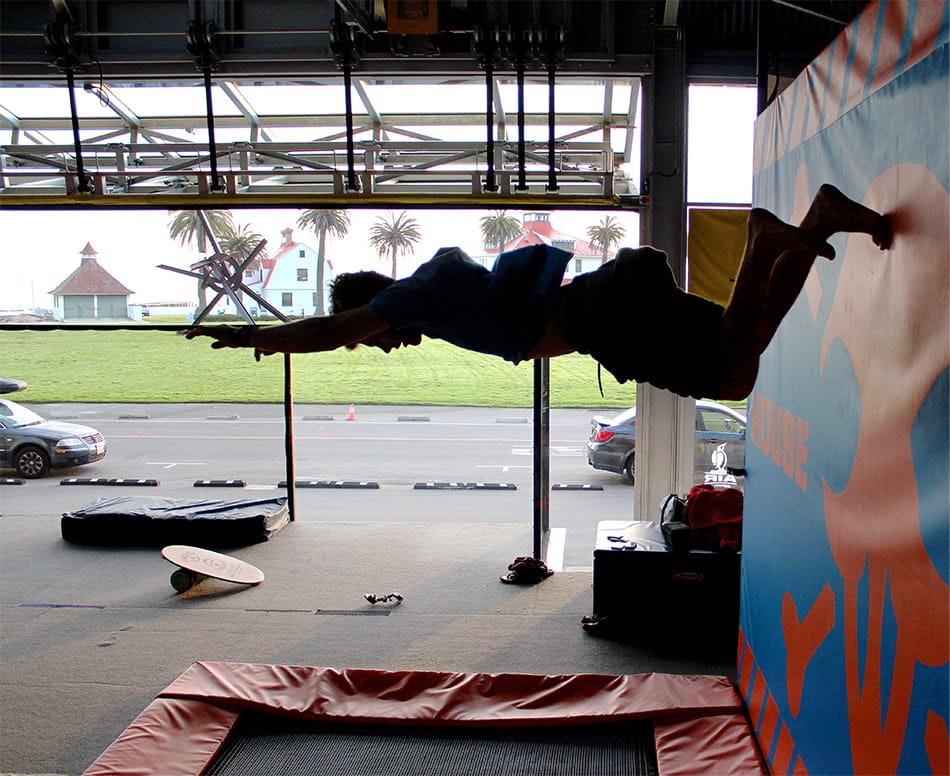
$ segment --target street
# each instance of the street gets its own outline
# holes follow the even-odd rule
[[[297,487],[296,520],[355,523],[438,523],[449,529],[464,523],[524,523],[524,553],[531,553],[533,499],[531,410],[525,409],[372,406],[353,408],[353,420],[347,406],[297,405],[294,409],[294,481],[346,484],[334,487]],[[105,435],[109,446],[106,459],[90,465],[51,471],[44,479],[0,487],[0,512],[51,516],[79,508],[98,498],[131,495],[171,498],[240,498],[243,494],[284,493],[278,486],[287,476],[282,405],[82,405],[52,404],[33,407],[47,418],[91,425]],[[590,569],[596,526],[601,519],[633,519],[633,489],[618,476],[594,470],[587,464],[585,446],[592,410],[551,410],[550,521],[559,557],[548,558],[553,567]],[[147,480],[148,485],[86,485],[81,482],[91,479]],[[203,482],[240,481],[242,487],[198,486]],[[482,483],[478,489],[459,489],[463,483]]]

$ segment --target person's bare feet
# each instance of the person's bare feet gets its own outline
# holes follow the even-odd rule
[[[769,211],[761,208],[753,208],[750,212],[748,220],[747,243],[747,255],[761,258],[774,262],[780,254],[788,250],[799,249],[811,251],[813,255],[820,255],[830,259],[835,258],[835,252],[832,246],[821,239],[816,239],[817,235],[786,223]]]
[[[880,249],[885,250],[891,246],[892,234],[889,222],[886,217],[851,199],[834,186],[826,183],[820,187],[800,227],[804,231],[824,240],[837,232],[852,232],[868,234]]]

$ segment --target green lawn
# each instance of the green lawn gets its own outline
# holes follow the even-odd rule
[[[249,350],[211,350],[208,340],[189,341],[169,331],[0,331],[0,376],[27,381],[29,388],[17,397],[31,403],[66,402],[196,403],[201,402],[277,403],[283,402],[284,357],[274,356],[255,362]],[[533,366],[529,361],[516,367],[498,358],[472,353],[439,341],[425,340],[422,346],[400,350],[387,355],[372,347],[292,356],[294,401],[299,403],[519,407],[531,407],[533,400]],[[624,408],[635,404],[636,390],[634,384],[620,385],[604,370],[602,398],[598,389],[597,364],[588,357],[574,354],[551,360],[551,407]]]

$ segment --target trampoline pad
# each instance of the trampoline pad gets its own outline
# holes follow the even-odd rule
[[[289,517],[286,498],[217,500],[213,499],[181,499],[135,496],[100,498],[75,511],[64,513],[61,520],[62,535],[65,540],[77,543],[116,546],[165,546],[171,544],[187,544],[210,548],[236,547],[266,541],[287,524]]]
[[[606,675],[588,674],[541,675],[400,671],[198,661],[168,686],[85,772],[87,776],[121,773],[162,775],[208,773],[230,776],[271,773],[371,774],[571,774],[618,773],[693,776],[697,773],[765,774],[743,702],[727,677],[661,674]]]

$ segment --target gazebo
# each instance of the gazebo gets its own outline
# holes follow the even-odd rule
[[[81,262],[79,267],[49,293],[53,294],[57,316],[63,320],[74,319],[103,319],[128,318],[128,296],[134,292],[126,287],[98,264],[94,249],[88,241],[81,253]]]

